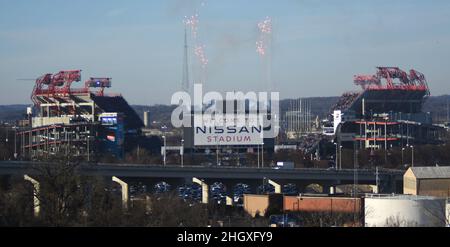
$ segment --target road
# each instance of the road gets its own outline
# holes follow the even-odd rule
[[[308,184],[313,183],[322,184],[326,186],[340,184],[352,184],[354,180],[354,170],[350,169],[339,170],[317,169],[312,168],[292,169],[253,168],[247,167],[213,167],[187,166],[183,167],[171,165],[166,166],[156,165],[114,164],[89,164],[85,163],[78,166],[81,174],[109,177],[115,176],[123,178],[136,179],[154,179],[158,180],[171,179],[182,179],[188,181],[195,177],[207,180],[230,180],[242,182],[247,182],[257,180],[261,180],[265,178],[284,183],[291,182]],[[32,175],[38,173],[37,169],[42,163],[18,161],[5,161],[0,163],[0,175],[27,174]],[[395,170],[379,169],[379,183],[385,188],[385,192],[397,192],[397,189],[403,180],[404,171]],[[357,171],[358,183],[363,184],[376,184],[376,175],[375,170],[362,169]]]

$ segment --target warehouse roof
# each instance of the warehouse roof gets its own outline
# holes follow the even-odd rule
[[[446,166],[442,167],[412,167],[410,168],[416,178],[422,179],[441,178],[450,178],[450,166]]]

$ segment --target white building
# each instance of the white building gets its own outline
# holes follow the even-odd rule
[[[444,227],[448,222],[446,215],[446,199],[428,196],[400,195],[387,195],[371,194],[365,196],[365,226],[372,227],[409,227],[413,226],[430,227]]]

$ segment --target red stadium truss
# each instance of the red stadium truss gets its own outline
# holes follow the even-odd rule
[[[74,94],[84,94],[91,93],[90,88],[99,88],[101,89],[95,94],[103,96],[104,92],[104,88],[111,87],[111,78],[95,78],[91,77],[85,84],[83,88],[71,88],[73,82],[77,82],[81,81],[81,70],[65,70],[59,72],[55,74],[48,73],[36,79],[34,88],[32,92],[31,99],[36,106],[40,105],[42,103],[37,99],[40,97],[45,97],[50,100],[56,102],[56,98],[67,98]]]
[[[419,91],[426,91],[426,94],[429,95],[429,90],[425,76],[421,73],[415,70],[410,70],[409,74],[402,70],[397,67],[377,67],[377,73],[374,75],[358,75],[354,76],[354,84],[361,86],[365,90],[390,90],[394,89],[398,90]],[[393,79],[398,79],[400,83],[395,83]],[[384,85],[381,80],[385,80],[386,82]]]

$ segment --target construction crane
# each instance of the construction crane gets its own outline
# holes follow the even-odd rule
[[[394,88],[393,79],[398,79],[404,84],[409,84],[410,82],[409,77],[408,79],[408,74],[397,67],[377,67],[378,70],[377,75],[379,78],[383,78],[386,79],[387,83],[387,88]]]
[[[31,99],[36,106],[40,104],[41,103],[37,100],[36,95],[41,94],[43,91],[44,84],[48,89],[48,85],[50,85],[52,81],[52,74],[48,73],[49,74],[44,74],[44,75],[36,79],[35,84],[35,85],[32,92]]]
[[[421,73],[413,69],[411,69],[410,72],[409,77],[411,84],[421,86],[419,87],[425,88],[427,92],[427,96],[431,95],[430,94],[428,84],[424,74]]]
[[[358,75],[354,76],[354,82],[355,84],[360,86],[364,89],[371,85],[381,86],[381,80],[375,75]]]
[[[50,84],[50,90],[54,90],[58,87],[62,87],[62,90],[59,90],[58,93],[63,93],[61,94],[66,95],[70,94],[70,90],[72,82],[79,82],[81,79],[81,70],[70,70],[66,71],[61,71],[54,75],[53,74],[52,80]]]
[[[40,105],[40,101],[38,99],[37,95],[45,95],[49,98],[52,98],[60,96],[67,96],[71,94],[71,85],[73,82],[77,82],[81,80],[81,70],[64,70],[54,74],[48,73],[43,75],[35,80],[35,85],[32,92],[31,99],[36,106]]]
[[[377,67],[377,73],[374,75],[354,75],[354,84],[361,86],[363,90],[368,89],[390,89],[413,90],[425,90],[429,96],[429,91],[427,83],[425,76],[421,73],[415,70],[411,69],[409,72],[409,74],[402,70],[397,67]],[[394,84],[394,79],[398,79],[401,83]],[[381,81],[382,79],[386,80],[386,85],[382,85]]]
[[[104,94],[104,89],[107,88],[111,87],[111,78],[97,78],[91,77],[90,79],[85,82],[85,88],[100,88],[100,90],[98,92],[98,96],[103,96]]]

